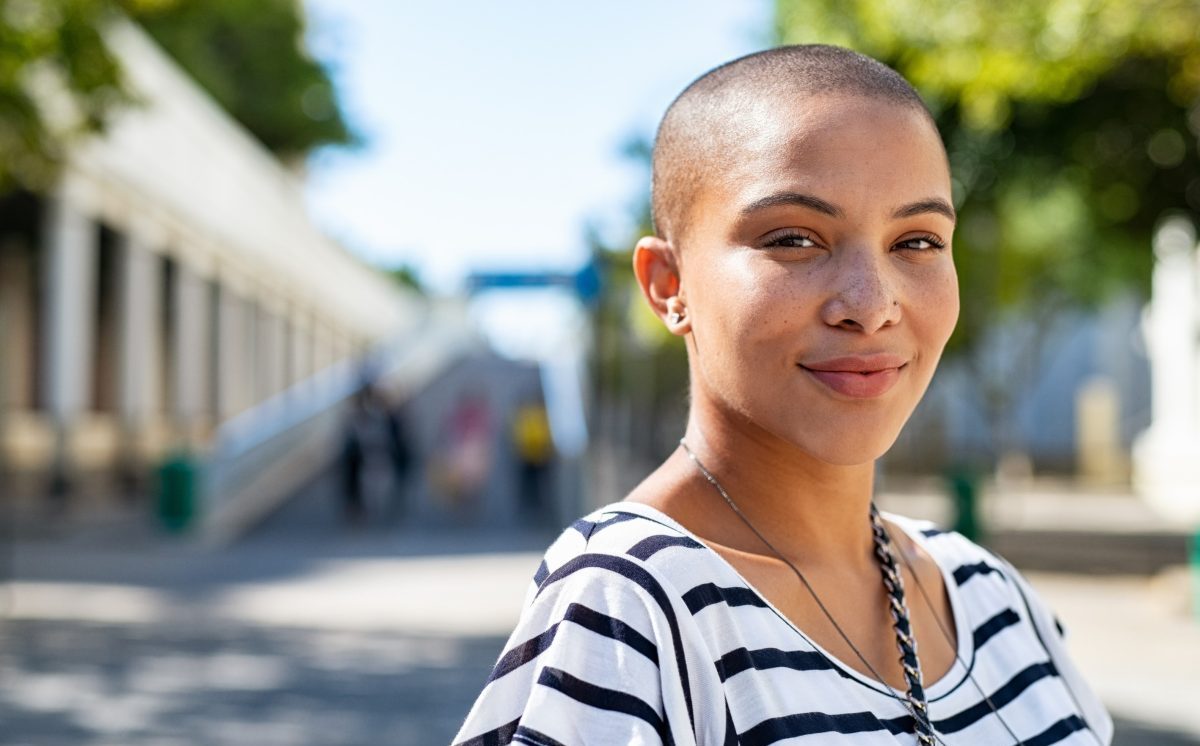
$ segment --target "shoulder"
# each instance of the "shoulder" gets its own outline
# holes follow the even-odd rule
[[[706,675],[695,666],[684,607],[660,558],[666,549],[686,546],[691,538],[649,512],[615,505],[597,510],[569,526],[548,549],[530,587],[522,615],[458,737],[468,743],[500,742],[533,743],[547,742],[628,743],[686,742],[697,723],[692,693],[698,676]],[[556,740],[543,742],[528,734],[544,734]]]
[[[1061,622],[1026,578],[1004,558],[955,531],[939,529],[934,523],[889,514],[889,519],[922,546],[942,572],[951,596],[963,606],[968,615],[986,620],[976,633],[989,632],[1003,626],[1024,622],[1036,631],[1038,639],[1049,636],[1061,640],[1066,632]]]
[[[964,585],[975,577],[993,575],[997,579],[1002,579],[1016,571],[1007,562],[993,552],[955,531],[942,528],[931,521],[911,518],[891,513],[885,513],[885,517],[893,524],[900,527],[908,537],[926,551],[935,563],[960,586]]]
[[[574,521],[548,548],[534,576],[530,594],[535,595],[553,585],[561,583],[582,570],[593,568],[604,570],[599,576],[617,584],[628,583],[670,585],[678,568],[673,561],[680,553],[672,550],[683,550],[694,559],[704,547],[673,520],[651,508],[633,503],[613,503]]]

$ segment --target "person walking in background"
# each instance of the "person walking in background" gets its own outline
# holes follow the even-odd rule
[[[491,412],[486,396],[473,390],[461,394],[443,422],[440,439],[441,445],[436,459],[431,465],[431,480],[439,490],[448,512],[460,521],[470,520],[478,510],[481,492],[491,470],[493,430]]]
[[[366,520],[368,513],[367,485],[371,483],[369,475],[377,472],[381,461],[389,459],[392,437],[387,413],[382,409],[382,400],[372,384],[366,384],[354,394],[343,428],[340,468],[342,487],[342,512],[344,520],[350,524],[361,524]]]
[[[549,497],[548,478],[554,454],[552,436],[545,406],[541,396],[531,398],[516,409],[511,424],[511,437],[517,459],[518,483],[518,510],[521,521],[526,524],[547,525],[552,519],[551,511],[547,510]]]
[[[389,453],[391,457],[393,482],[391,486],[388,508],[389,518],[393,521],[403,520],[410,508],[411,476],[415,459],[415,451],[408,427],[408,404],[403,402],[386,408],[384,412],[388,435]]]

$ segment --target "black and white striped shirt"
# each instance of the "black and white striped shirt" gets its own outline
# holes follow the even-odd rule
[[[827,654],[761,596],[723,558],[666,515],[644,505],[618,502],[577,521],[549,548],[533,580],[522,616],[455,741],[462,746],[515,743],[530,746],[593,744],[915,744],[911,717],[893,692]],[[1029,746],[1109,743],[1112,721],[1062,652],[1061,628],[1012,567],[960,535],[891,514],[886,517],[924,547],[942,569],[953,610],[960,659],[944,677],[925,686],[932,720],[940,739],[948,744],[1012,744],[1007,728]]]

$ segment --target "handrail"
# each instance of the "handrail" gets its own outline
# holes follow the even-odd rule
[[[201,535],[207,542],[231,542],[273,511],[304,483],[328,466],[336,455],[346,405],[364,386],[371,385],[400,400],[432,379],[474,342],[470,331],[454,320],[427,313],[411,333],[378,346],[360,361],[346,358],[223,423],[218,429],[213,447],[201,465]]]

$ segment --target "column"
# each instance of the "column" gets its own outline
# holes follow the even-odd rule
[[[159,272],[159,258],[150,249],[147,241],[132,232],[121,236],[118,255],[118,378],[118,409],[125,431],[135,438],[151,426],[156,417],[161,396],[161,341],[156,322],[162,312],[158,290]]]
[[[275,323],[275,318],[268,308],[260,304],[258,310],[257,329],[258,333],[257,338],[258,349],[254,352],[258,357],[258,368],[254,390],[254,404],[260,404],[276,393],[275,381],[278,356],[275,350],[278,334],[278,328]]]
[[[341,330],[334,330],[333,349],[333,361],[336,363],[351,357],[352,351],[351,341],[346,333]]]
[[[0,408],[26,410],[33,408],[33,359],[36,355],[33,335],[35,310],[33,306],[35,296],[31,273],[30,250],[23,239],[8,237],[0,248],[0,344],[0,403]]]
[[[247,346],[247,330],[245,326],[245,306],[228,285],[223,282],[218,287],[216,316],[218,357],[217,385],[217,416],[220,421],[227,420],[242,410],[248,397],[246,389],[247,373],[247,361],[244,351]]]
[[[332,361],[331,341],[329,337],[328,326],[315,319],[312,328],[312,355],[314,372],[322,371],[330,365]]]
[[[1200,257],[1197,253],[1195,232],[1189,220],[1177,218],[1167,222],[1156,232],[1154,249],[1156,257],[1151,297],[1144,324],[1151,371],[1152,415],[1151,426],[1135,441],[1133,483],[1139,493],[1165,516],[1194,527],[1200,518],[1200,383],[1200,276]]]
[[[274,396],[288,387],[288,322],[286,313],[281,309],[277,309],[269,315],[271,330],[271,375],[270,396]]]
[[[242,299],[240,304],[242,316],[241,320],[242,363],[239,367],[242,381],[240,388],[241,398],[239,410],[250,408],[259,401],[260,389],[260,379],[262,375],[262,315],[259,306],[249,294]]]
[[[89,217],[67,200],[61,192],[49,196],[44,200],[43,229],[42,297],[44,328],[41,351],[45,381],[44,395],[46,407],[55,427],[56,441],[51,491],[59,495],[67,489],[68,473],[72,466],[68,452],[71,428],[88,405],[93,348],[91,315],[96,303],[96,270],[99,228]]]
[[[207,297],[204,280],[190,267],[182,261],[177,264],[172,291],[176,299],[175,328],[172,335],[174,365],[172,371],[174,376],[172,414],[188,440],[199,424],[204,407],[204,380],[208,366],[207,313]]]
[[[313,355],[311,330],[308,316],[298,311],[293,307],[290,323],[290,370],[291,376],[290,385],[309,379],[313,373],[312,364]]]

